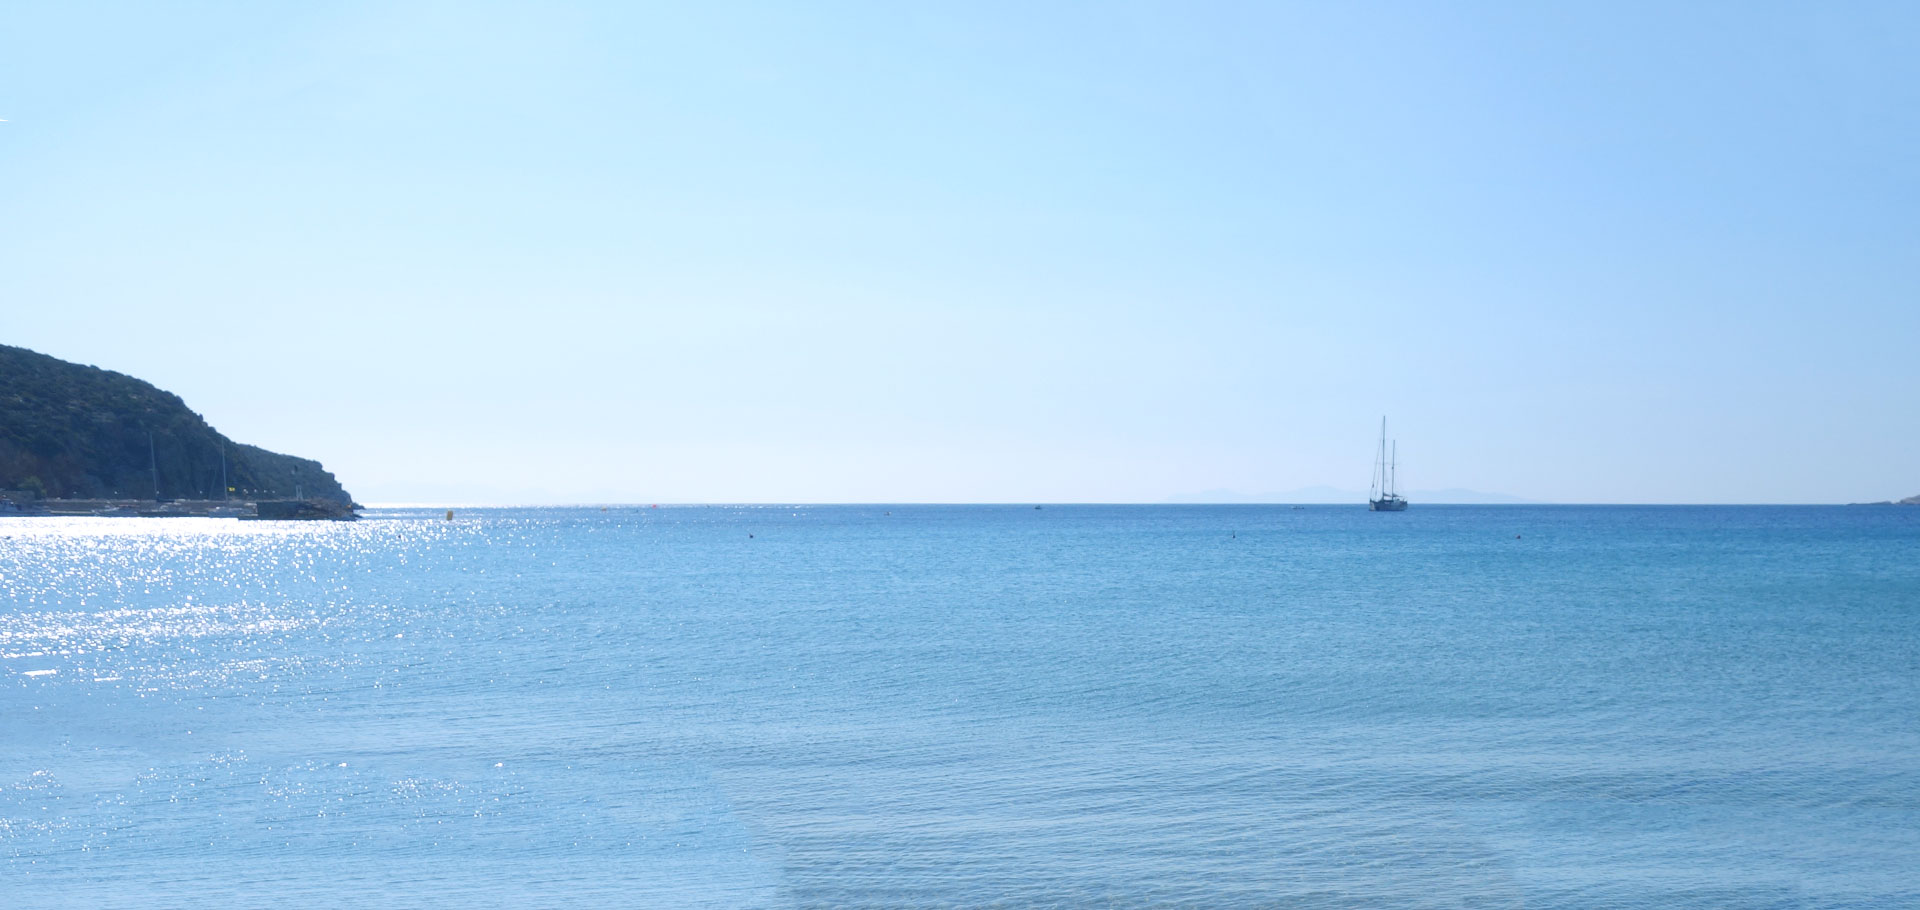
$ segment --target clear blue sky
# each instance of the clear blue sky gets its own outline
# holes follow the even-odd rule
[[[1842,502],[1920,493],[1920,8],[1909,4],[916,4],[380,4],[8,4],[0,14],[0,341],[121,370],[177,392],[231,437],[321,459],[364,501],[1151,501],[1202,489],[1363,488],[1381,413],[1393,418],[1409,487],[1467,487],[1553,501]]]

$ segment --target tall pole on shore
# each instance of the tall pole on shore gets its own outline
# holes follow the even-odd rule
[[[152,433],[150,429],[147,434],[149,438],[150,458],[150,468],[152,475],[154,490],[154,497],[157,502],[160,498],[160,487],[157,472],[157,454]]]

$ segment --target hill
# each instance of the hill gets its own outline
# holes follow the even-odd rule
[[[220,498],[221,461],[225,452],[227,480],[236,497],[251,499],[317,498],[350,505],[351,497],[319,462],[234,442],[212,428],[176,395],[124,374],[65,361],[22,348],[0,345],[0,489],[25,489],[52,498],[147,498],[155,495],[155,467],[160,499]]]

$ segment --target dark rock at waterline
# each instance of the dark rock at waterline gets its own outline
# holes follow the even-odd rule
[[[253,520],[358,520],[351,505],[324,499],[308,499],[304,500],[263,500],[256,503]]]

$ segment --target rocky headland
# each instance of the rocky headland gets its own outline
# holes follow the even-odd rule
[[[233,441],[216,430],[175,395],[125,374],[62,360],[22,348],[0,345],[0,489],[12,500],[25,500],[46,511],[58,501],[89,500],[142,501],[311,501],[317,505],[302,512],[352,513],[353,498],[319,462]]]

